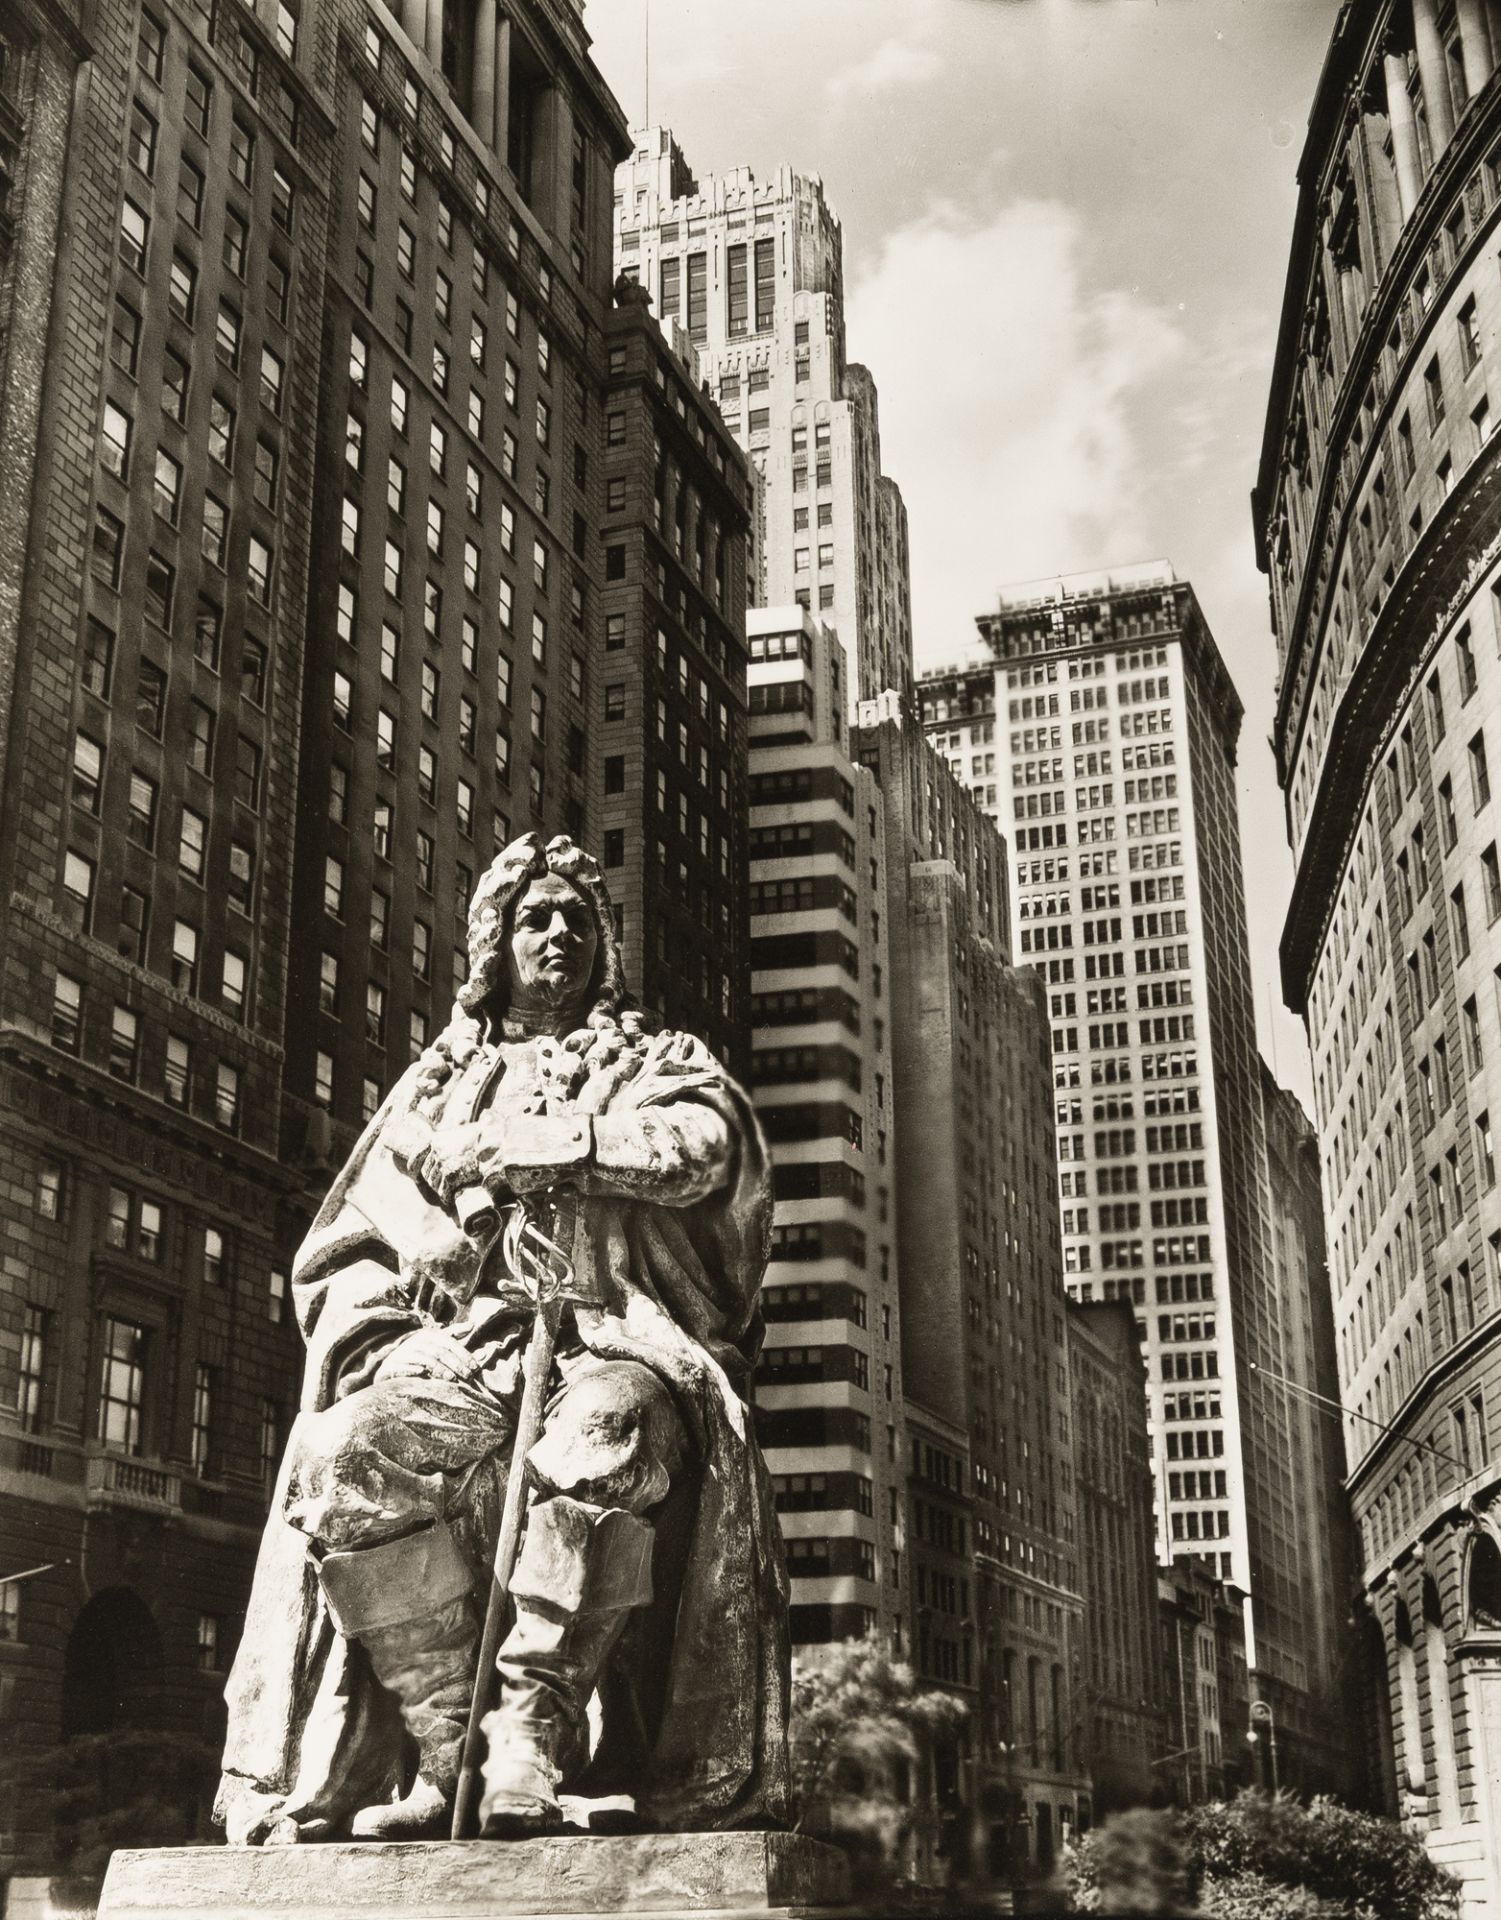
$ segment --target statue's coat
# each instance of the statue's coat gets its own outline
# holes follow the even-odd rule
[[[678,1553],[658,1556],[664,1573],[682,1555],[676,1610],[653,1605],[639,1631],[625,1636],[602,1683],[607,1750],[621,1666],[634,1660],[631,1718],[645,1767],[637,1802],[648,1817],[673,1831],[780,1822],[787,1815],[787,1586],[770,1486],[743,1397],[762,1334],[757,1298],[768,1252],[773,1199],[764,1141],[747,1098],[695,1038],[663,1032],[632,1062],[597,1069],[555,1112],[599,1113],[708,1108],[727,1125],[737,1148],[728,1181],[706,1199],[679,1207],[585,1190],[577,1202],[573,1258],[578,1286],[604,1303],[572,1310],[581,1342],[597,1355],[644,1361],[669,1387],[698,1444],[702,1469],[687,1500],[669,1496],[681,1524]],[[332,1631],[304,1536],[284,1521],[285,1461],[262,1543],[243,1638],[227,1689],[229,1720],[220,1809],[249,1800],[334,1824],[390,1790],[400,1738],[393,1707],[369,1676],[361,1652]],[[438,1266],[451,1273],[479,1256],[441,1205],[392,1158],[390,1134],[415,1108],[419,1070],[413,1067],[394,1088],[333,1185],[297,1258],[292,1283],[308,1353],[302,1405],[316,1411],[370,1377],[388,1347],[420,1323],[410,1301],[413,1278]],[[448,1125],[470,1118],[485,1075],[466,1072],[453,1077],[428,1116]]]

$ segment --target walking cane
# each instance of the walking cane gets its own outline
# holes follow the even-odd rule
[[[565,1252],[542,1231],[522,1201],[511,1210],[501,1244],[507,1271],[535,1300],[535,1315],[524,1363],[524,1390],[514,1441],[455,1799],[450,1838],[463,1839],[470,1824],[478,1789],[482,1732],[516,1559],[525,1501],[527,1454],[540,1436],[543,1410],[560,1316],[573,1268]]]

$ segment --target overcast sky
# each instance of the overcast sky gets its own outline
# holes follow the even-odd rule
[[[919,669],[957,659],[974,647],[973,618],[1007,582],[1162,557],[1193,583],[1247,707],[1238,762],[1257,1019],[1284,1081],[1308,1095],[1302,1026],[1282,1009],[1276,955],[1292,874],[1269,746],[1275,668],[1264,579],[1255,566],[1249,510],[1293,217],[1295,166],[1338,0],[650,0],[650,121],[671,126],[698,174],[744,165],[767,175],[781,162],[818,175],[843,226],[849,354],[868,365],[879,387],[883,468],[901,486],[910,516],[915,647]],[[595,57],[635,126],[646,119],[646,0],[587,0]]]

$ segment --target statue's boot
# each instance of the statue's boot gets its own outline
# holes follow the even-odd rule
[[[394,1695],[417,1749],[416,1775],[404,1797],[360,1810],[350,1823],[353,1838],[391,1841],[447,1837],[472,1694],[478,1636],[471,1600],[472,1575],[446,1526],[439,1526],[372,1548],[325,1555],[318,1568],[330,1612],[341,1633],[362,1643],[377,1681]]]
[[[484,1837],[515,1837],[557,1829],[565,1819],[557,1797],[558,1786],[577,1774],[589,1760],[588,1706],[598,1675],[631,1610],[651,1599],[650,1568],[653,1532],[649,1523],[620,1508],[604,1508],[559,1494],[533,1505],[511,1587],[516,1619],[497,1657],[502,1689],[499,1704],[483,1721],[488,1744],[480,1818]]]

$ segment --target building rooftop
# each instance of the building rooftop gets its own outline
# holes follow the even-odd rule
[[[1178,577],[1170,563],[1164,560],[1150,560],[1106,571],[1092,571],[1046,577],[1011,584],[1000,588],[997,598],[998,610],[1005,611],[1043,605],[1104,598],[1115,594],[1177,584]]]

